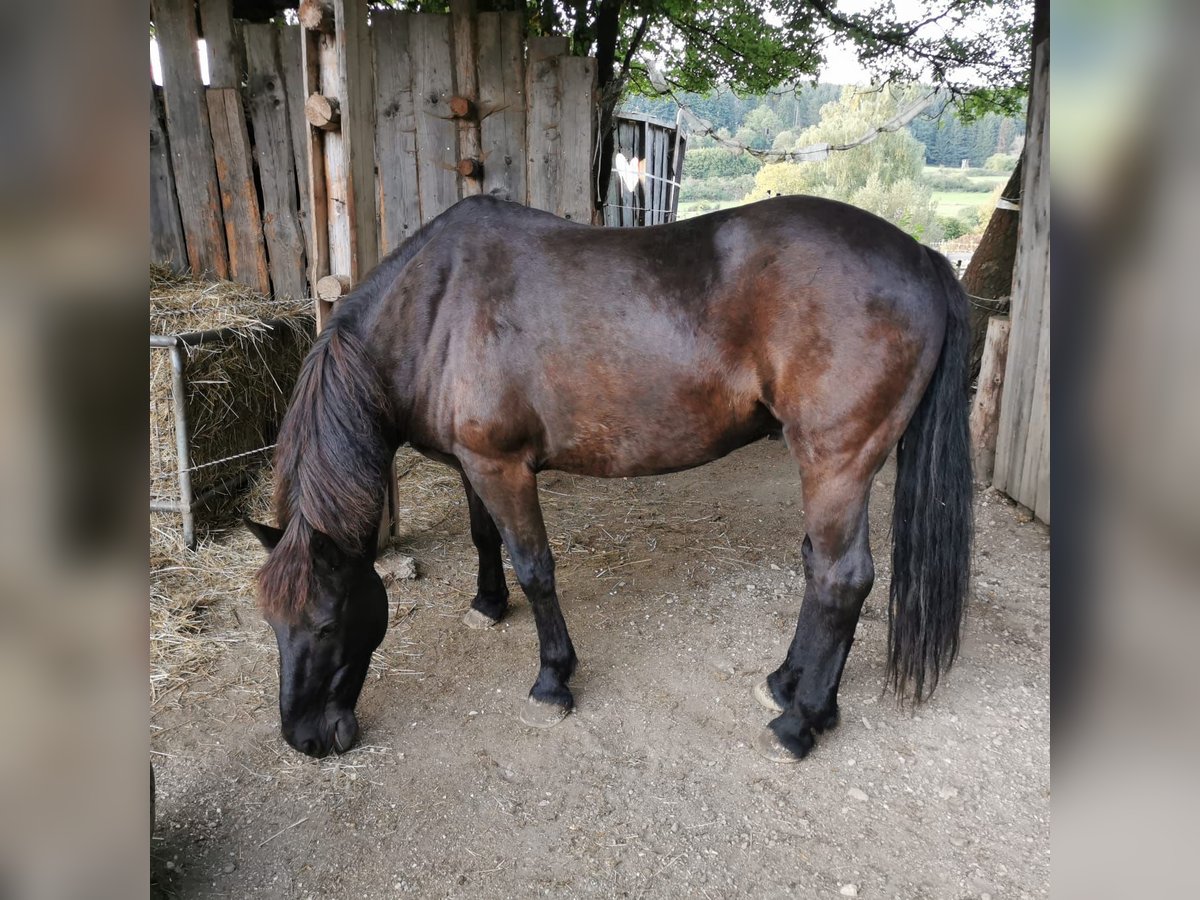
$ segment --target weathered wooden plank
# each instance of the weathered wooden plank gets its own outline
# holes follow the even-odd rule
[[[1012,297],[1012,330],[997,444],[996,469],[992,482],[1019,502],[1034,509],[1035,514],[1049,516],[1049,188],[1046,168],[1048,161],[1048,42],[1036,50],[1022,194],[1022,205]]]
[[[422,225],[417,163],[416,122],[412,80],[412,61],[410,49],[411,13],[385,11],[373,13],[372,29],[376,62],[376,117],[375,146],[378,185],[381,253],[388,253],[417,231]]]
[[[233,19],[231,0],[198,0],[202,34],[206,44],[209,72],[209,87],[240,87],[245,69],[242,43],[239,36],[240,24]]]
[[[450,113],[449,102],[454,94],[454,69],[451,51],[451,21],[448,15],[425,14],[413,17],[410,30],[420,197],[423,220],[427,222],[455,203],[459,199],[458,178],[456,170],[458,144],[457,129]]]
[[[159,89],[151,82],[150,137],[150,238],[151,262],[169,267],[172,271],[183,272],[187,270],[187,249],[180,218],[169,148],[163,122],[162,100]]]
[[[561,194],[561,90],[559,72],[561,60],[567,49],[567,38],[551,37],[531,38],[528,43],[527,82],[526,92],[527,102],[527,204],[532,207],[556,212]]]
[[[340,101],[342,118],[341,133],[347,183],[344,214],[347,219],[350,263],[347,271],[353,284],[359,282],[379,261],[379,245],[375,179],[373,57],[368,28],[366,0],[333,0],[336,27],[337,89],[334,94]]]
[[[286,86],[282,73],[276,38],[278,28],[269,24],[247,24],[244,28],[249,108],[255,137],[254,148],[262,194],[262,220],[273,292],[277,295],[299,298],[307,296],[307,283],[305,275],[305,244],[301,229],[295,161],[287,109]]]
[[[450,0],[450,11],[452,24],[455,94],[470,101],[477,114],[479,107],[478,58],[476,29],[478,13],[476,0]],[[480,160],[482,156],[480,124],[477,116],[460,117],[457,121],[458,143],[458,159],[463,160]],[[458,183],[460,196],[471,196],[482,192],[482,179],[473,177],[459,175]]]
[[[482,13],[479,18],[478,33],[481,151],[484,162],[483,191],[520,202],[526,199],[526,157],[525,134],[526,122],[523,14],[519,13]]]
[[[306,122],[303,109],[306,98],[304,64],[301,51],[302,29],[297,26],[283,26],[277,33],[279,55],[285,87],[286,108],[294,159],[294,169],[299,200],[299,222],[304,242],[306,262],[311,262],[313,256],[311,224],[311,195],[308,183],[308,158],[309,128]],[[311,289],[307,284],[304,290],[308,293]]]
[[[193,271],[221,278],[228,277],[229,267],[221,205],[206,101],[200,75],[194,6],[191,0],[153,0],[152,7],[163,77],[166,123],[182,226],[185,237],[189,264]]]
[[[590,225],[593,218],[592,160],[595,153],[596,109],[594,98],[596,86],[596,62],[594,58],[565,56],[561,58],[559,70],[562,103],[560,117],[561,140],[559,144],[562,160],[560,164],[560,192],[555,211],[564,218]]]
[[[253,175],[251,151],[240,92],[232,88],[210,88],[207,92],[211,132],[229,255],[229,277],[264,294],[270,294],[270,283],[257,195]]]

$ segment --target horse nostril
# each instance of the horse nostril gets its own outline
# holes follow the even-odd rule
[[[350,750],[358,736],[359,729],[355,714],[351,711],[342,715],[335,725],[333,734],[334,748],[339,754]]]

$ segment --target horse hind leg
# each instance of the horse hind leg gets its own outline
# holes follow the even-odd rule
[[[807,535],[802,546],[805,580],[805,590],[795,632],[783,664],[754,690],[758,701],[779,714],[755,740],[756,750],[774,761],[794,761],[802,758],[815,746],[815,735],[836,726],[838,718],[837,692],[864,600],[874,583],[874,567],[870,549],[867,514],[869,490],[877,466],[859,474],[850,469],[832,472],[814,471],[812,466],[803,475]]]
[[[463,472],[462,477],[469,507],[471,536],[478,554],[477,592],[463,620],[468,627],[480,629],[492,627],[502,619],[508,609],[509,593],[503,569],[501,553],[502,539],[491,515]]]

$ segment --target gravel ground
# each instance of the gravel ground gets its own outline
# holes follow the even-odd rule
[[[794,467],[781,442],[764,441],[698,470],[666,477],[599,481],[547,473],[541,479],[565,614],[582,664],[573,680],[578,711],[547,733],[523,728],[515,715],[537,671],[533,617],[510,574],[515,606],[502,626],[480,634],[459,625],[475,583],[465,504],[452,473],[408,501],[408,530],[380,568],[396,567],[401,553],[415,557],[420,577],[392,584],[393,622],[360,701],[361,746],[341,757],[314,762],[291,751],[278,736],[274,639],[244,595],[217,606],[207,623],[217,663],[152,714],[158,822],[151,850],[156,893],[184,897],[525,897],[537,894],[589,897],[771,897],[1026,898],[1049,894],[1049,537],[1047,529],[995,491],[980,492],[973,591],[960,659],[930,702],[912,712],[882,694],[892,479],[890,464],[876,484],[871,519],[878,577],[861,622],[841,690],[842,724],[800,765],[773,765],[754,755],[750,740],[769,718],[749,695],[753,682],[778,664],[787,646],[802,590],[798,550],[804,531]]]

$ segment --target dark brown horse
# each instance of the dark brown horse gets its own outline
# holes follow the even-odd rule
[[[900,693],[922,698],[954,658],[967,584],[971,536],[971,488],[964,371],[966,300],[947,261],[875,216],[839,203],[808,197],[779,198],[670,225],[641,229],[597,229],[491,198],[476,196],[445,212],[387,258],[341,305],[309,353],[278,440],[276,505],[279,528],[252,526],[271,553],[259,576],[259,597],[280,649],[280,708],[285,739],[311,756],[349,748],[358,731],[353,711],[371,656],[386,628],[386,596],[373,564],[385,475],[403,441],[462,473],[479,560],[478,590],[466,623],[489,626],[505,615],[509,596],[500,559],[502,541],[535,615],[541,668],[521,714],[527,725],[550,726],[570,711],[576,656],[556,595],[554,565],[538,501],[536,476],[543,468],[604,477],[665,473],[700,465],[781,429],[800,470],[807,531],[802,548],[806,584],[794,638],[784,661],[754,692],[776,714],[756,744],[771,759],[799,759],[813,747],[814,735],[836,724],[838,687],[864,599],[874,582],[866,513],[871,482],[899,442],[889,614],[889,682]]]

